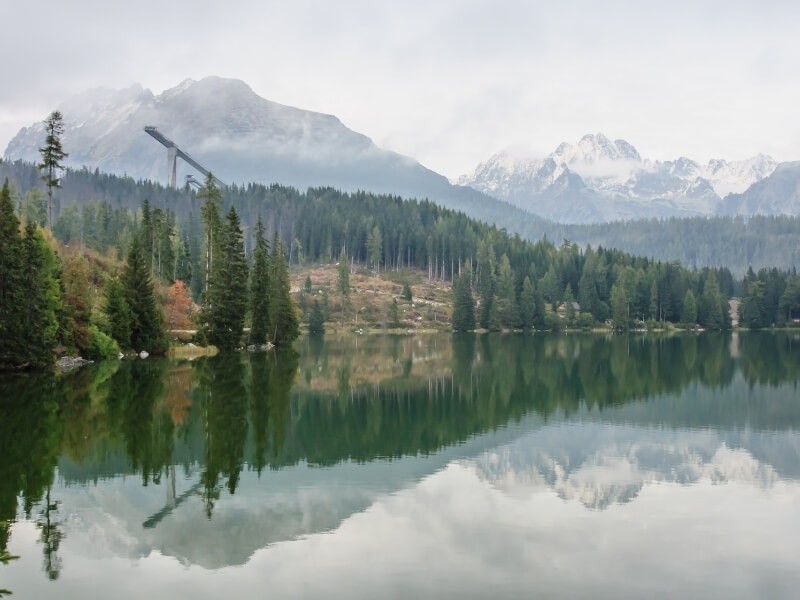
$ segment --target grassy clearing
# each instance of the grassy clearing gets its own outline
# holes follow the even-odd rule
[[[322,304],[327,295],[328,307],[325,329],[330,332],[338,331],[373,330],[402,332],[410,330],[417,332],[426,331],[450,331],[451,308],[451,282],[429,281],[424,273],[409,270],[381,272],[379,275],[358,266],[351,269],[350,280],[350,308],[345,310],[342,296],[336,291],[338,275],[336,264],[294,268],[291,273],[292,295],[302,310],[302,294],[306,299],[306,310],[301,319],[305,323],[314,298]],[[401,295],[405,282],[411,287],[412,301],[406,301]],[[397,311],[398,323],[391,323],[392,303],[396,300],[398,307]],[[313,288],[310,293],[304,292],[305,279],[310,276]]]

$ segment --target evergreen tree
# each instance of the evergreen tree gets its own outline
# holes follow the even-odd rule
[[[48,214],[47,203],[41,190],[37,188],[33,188],[24,196],[22,213],[26,223],[33,223],[41,227],[47,226]]]
[[[688,289],[684,298],[681,320],[685,325],[693,326],[697,321],[697,305],[695,296],[691,289]]]
[[[614,284],[611,289],[612,316],[614,323],[614,328],[618,330],[628,330],[628,303],[626,291],[623,285]]]
[[[705,283],[702,298],[702,319],[701,324],[710,329],[720,329],[724,327],[725,323],[723,304],[726,304],[722,296],[714,271],[710,271]]]
[[[369,262],[375,269],[377,273],[379,273],[383,247],[383,239],[380,228],[376,225],[368,235],[366,245],[367,251],[367,255]]]
[[[180,239],[176,260],[175,279],[183,281],[190,289],[194,289],[194,278],[193,259],[191,253],[189,241],[184,234]]]
[[[315,298],[313,302],[309,318],[309,335],[318,336],[324,335],[325,331],[325,318],[321,307],[319,301]]]
[[[154,249],[155,231],[154,218],[149,199],[144,198],[141,211],[141,222],[139,230],[139,234],[141,239],[141,245],[148,267],[154,272]]]
[[[520,310],[522,326],[525,330],[534,329],[534,324],[536,309],[536,305],[535,290],[531,281],[530,277],[526,275],[523,281],[523,285],[520,297]]]
[[[346,253],[342,252],[339,258],[339,261],[337,269],[337,291],[342,297],[342,325],[347,318],[350,303],[349,298],[350,292],[349,271],[348,258]]]
[[[575,300],[572,289],[571,284],[567,284],[563,296],[566,309],[566,317],[567,323],[570,327],[574,325],[576,320],[575,309]]]
[[[390,321],[389,326],[391,328],[399,328],[401,325],[399,318],[399,309],[397,299],[393,298],[391,303],[389,307],[389,317]]]
[[[403,286],[401,297],[404,300],[411,302],[413,298],[411,288],[408,282],[405,282]]]
[[[269,317],[270,267],[269,244],[265,237],[265,233],[262,221],[259,215],[256,228],[255,248],[253,254],[253,265],[250,283],[250,305],[251,321],[250,344],[265,344],[271,331]]]
[[[131,328],[132,314],[125,297],[125,290],[119,277],[111,276],[105,281],[103,310],[106,316],[108,324],[107,332],[118,344],[121,348],[126,349],[131,348]]]
[[[208,320],[207,336],[209,342],[223,351],[233,350],[240,345],[248,301],[247,286],[248,272],[239,217],[232,206],[226,217],[226,222],[219,232],[217,254],[212,265],[212,275],[209,287],[210,305],[207,316]]]
[[[498,319],[503,327],[516,328],[520,326],[519,312],[516,299],[514,275],[507,254],[502,254],[498,271],[495,300],[497,304]]]
[[[26,300],[23,295],[22,277],[23,269],[23,254],[22,243],[19,231],[19,222],[14,210],[7,178],[0,192],[0,367],[11,367],[21,364],[24,359],[19,344],[21,337],[21,310]]]
[[[60,307],[58,291],[58,283],[54,272],[57,262],[52,251],[33,223],[29,223],[26,227],[23,242],[23,255],[24,267],[21,292],[25,300],[22,308],[21,335],[20,342],[24,355],[24,362],[32,366],[43,366],[52,362],[52,354],[58,330],[57,312]]]
[[[131,313],[131,325],[130,346],[137,351],[145,350],[152,354],[162,353],[166,348],[166,343],[161,316],[157,304],[149,267],[138,237],[134,237],[130,245],[122,277],[122,282],[125,294],[125,298]]]
[[[759,329],[771,326],[772,321],[770,312],[767,307],[765,285],[763,281],[756,279],[746,284],[748,285],[740,307],[741,313],[740,324],[751,329]]]
[[[454,279],[453,286],[453,307],[452,326],[455,331],[471,331],[475,329],[475,310],[474,303],[469,283],[466,277],[462,276],[458,276]]]
[[[210,291],[210,280],[212,273],[216,247],[219,243],[218,237],[222,227],[221,217],[219,212],[222,201],[222,193],[216,185],[213,175],[209,172],[206,177],[205,185],[198,191],[197,198],[204,201],[201,210],[202,219],[205,229],[205,238],[204,242],[205,252],[204,281],[203,291],[205,297],[204,302],[207,307],[210,301],[208,297]]]
[[[290,282],[283,244],[276,238],[273,242],[272,249],[270,283],[270,322],[273,332],[273,342],[276,346],[289,345],[299,336],[299,322],[290,295]]]
[[[53,276],[55,258],[33,222],[27,224],[24,237],[19,233],[19,222],[15,214],[7,180],[0,191],[0,368],[9,368],[46,365],[51,361],[58,325],[56,317],[58,285]]]
[[[39,149],[43,161],[36,166],[42,173],[41,178],[44,182],[48,191],[48,221],[52,229],[53,226],[52,208],[53,204],[53,188],[60,188],[60,181],[59,172],[64,169],[62,162],[68,155],[63,148],[61,138],[64,132],[63,117],[59,111],[55,111],[44,121],[46,134],[45,145]]]
[[[493,310],[496,316],[495,298],[495,288],[496,284],[495,271],[496,265],[494,249],[490,242],[484,241],[479,245],[478,252],[478,261],[479,279],[478,290],[481,302],[480,309],[480,325],[484,328],[490,328],[490,317]]]

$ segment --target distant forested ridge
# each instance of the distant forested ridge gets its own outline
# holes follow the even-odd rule
[[[730,216],[654,219],[587,225],[552,225],[547,236],[554,240],[568,239],[583,245],[587,244],[612,246],[634,254],[662,260],[677,260],[688,267],[725,266],[740,278],[751,267],[756,270],[771,267],[787,270],[800,267],[800,216],[773,216],[755,215],[750,217]]]
[[[468,213],[533,241],[546,237],[557,245],[566,239],[583,246],[588,244],[618,249],[639,256],[665,261],[677,261],[690,268],[725,267],[738,277],[744,276],[748,269],[774,268],[789,270],[800,267],[800,216],[704,217],[637,220],[588,225],[567,225],[550,222],[510,206],[507,213],[498,215],[496,211],[479,211],[480,199],[477,195]],[[170,189],[150,181],[142,181],[86,170],[70,170],[64,175],[58,197],[62,209],[75,203],[78,210],[90,202],[105,201],[111,209],[136,212],[147,197],[153,206],[171,210],[179,221],[198,216],[193,191]],[[16,162],[0,162],[0,181],[8,177],[20,201],[31,190],[40,186],[38,171],[30,163]],[[258,185],[239,188],[228,202],[251,202],[268,187]],[[236,205],[244,227],[255,226],[257,215],[249,214]]]

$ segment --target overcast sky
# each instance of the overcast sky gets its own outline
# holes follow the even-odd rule
[[[0,87],[0,151],[20,128],[42,118],[69,96],[92,87],[126,87],[137,82],[157,93],[186,79],[216,75],[242,79],[265,98],[293,106],[334,114],[352,129],[368,135],[380,146],[408,155],[451,178],[467,172],[496,151],[507,149],[545,155],[563,141],[575,142],[586,132],[600,132],[632,142],[644,157],[667,159],[683,155],[702,160],[717,157],[740,159],[764,151],[779,160],[800,160],[800,3],[793,1],[724,1],[541,2],[518,0],[287,1],[115,0],[0,0],[3,83]]]

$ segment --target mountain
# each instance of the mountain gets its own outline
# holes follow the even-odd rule
[[[720,208],[720,214],[728,215],[745,214],[778,215],[800,215],[800,161],[779,164],[772,174],[755,183],[742,193],[731,194],[724,199]]]
[[[655,217],[683,217],[725,214],[723,198],[732,193],[741,193],[773,172],[778,164],[771,158],[763,155],[741,161],[712,160],[704,166],[684,156],[672,161],[654,161],[642,158],[634,146],[623,140],[613,140],[599,133],[585,135],[575,146],[564,142],[545,158],[521,158],[506,152],[499,153],[477,166],[473,172],[458,179],[457,184],[472,187],[551,220],[564,223],[593,223]]]
[[[68,155],[65,165],[167,182],[167,150],[142,130],[151,124],[226,183],[278,183],[299,188],[330,186],[345,191],[364,190],[407,197],[428,198],[447,207],[465,211],[472,216],[524,234],[523,225],[536,219],[511,206],[470,188],[451,185],[447,179],[407,157],[378,147],[367,137],[348,128],[335,116],[298,109],[263,99],[242,81],[213,77],[195,81],[189,79],[157,96],[138,85],[122,90],[94,89],[71,98],[58,107],[64,116],[65,131],[62,140]],[[20,130],[5,149],[5,159],[35,162],[40,158],[38,150],[45,138],[42,122]],[[182,161],[178,161],[178,182],[182,182],[186,174],[198,175]]]

